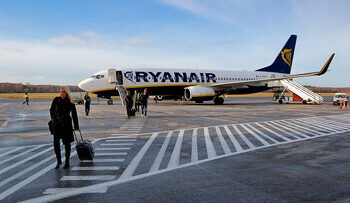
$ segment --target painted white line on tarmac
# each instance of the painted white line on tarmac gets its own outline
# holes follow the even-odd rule
[[[111,156],[114,155],[112,156],[117,155],[127,155],[127,152],[123,152],[109,153],[101,153],[97,152],[96,154],[95,152],[95,156]]]
[[[333,132],[334,130],[335,129],[325,127],[325,125],[323,125],[317,124],[312,122],[299,119],[297,119],[292,122],[298,124],[296,125],[301,125],[306,127],[309,128],[317,129],[318,130],[328,132]]]
[[[280,121],[283,123],[287,125],[287,124],[291,127],[293,127],[294,129],[298,129],[301,130],[302,128],[305,133],[310,133],[323,134],[322,132],[311,129],[311,127],[310,126],[306,127],[303,125],[299,124],[295,122],[288,122],[288,123],[284,121]]]
[[[168,168],[170,168],[175,167],[179,165],[179,161],[181,149],[182,143],[184,132],[184,130],[181,130],[178,135],[177,138],[177,142],[176,140],[175,146],[171,155],[170,160],[168,164]]]
[[[170,131],[167,135],[159,152],[158,153],[156,158],[151,167],[149,171],[152,172],[158,170],[163,159],[164,155],[169,143],[171,136],[173,132],[174,131]]]
[[[346,132],[350,132],[350,129],[342,131],[335,133],[330,133],[323,135],[313,136],[315,137],[304,138],[297,140],[293,140],[286,142],[281,142],[277,144],[267,146],[263,146],[252,149],[245,150],[240,152],[234,152],[229,154],[223,155],[218,156],[212,159],[207,159],[196,162],[192,162],[185,164],[172,168],[168,168],[149,173],[138,175],[132,177],[128,176],[130,178],[124,178],[103,183],[96,184],[65,192],[66,193],[60,193],[56,195],[48,195],[27,200],[22,202],[31,203],[36,203],[53,201],[62,199],[91,191],[96,190],[96,188],[114,186],[119,184],[128,182],[141,179],[147,177],[168,172],[171,171],[182,168],[208,162],[214,160],[235,155],[266,148],[273,146],[283,145],[285,144],[297,142],[305,140],[313,139],[317,138]],[[140,153],[141,159],[146,151],[147,151],[148,147],[141,155]],[[141,162],[139,159],[137,163]],[[136,157],[132,160],[134,161]],[[154,141],[153,141],[148,144],[150,144]]]
[[[14,180],[19,177],[40,166],[50,160],[56,157],[53,155],[35,164],[30,166],[31,167],[25,168],[26,169],[19,171],[21,172],[14,174],[16,175],[11,176],[6,179],[1,181],[0,183],[0,187],[1,187]],[[26,158],[29,160],[41,155],[41,154],[45,153],[50,150],[53,150],[53,147],[52,147],[31,157]]]
[[[299,132],[293,129],[288,125],[288,127],[281,122],[282,121],[280,121],[275,122],[281,126],[281,127],[294,133],[295,136],[299,135],[298,137],[304,138],[305,137],[311,137],[309,136],[304,133]]]
[[[45,195],[55,195],[63,192],[67,192],[71,190],[77,189],[79,188],[49,188],[42,193]],[[109,187],[100,187],[102,188],[98,188],[95,190],[87,193],[106,193],[106,192],[108,188]]]
[[[129,135],[121,135],[117,137],[113,136],[112,136],[105,138],[100,138],[102,139],[106,139],[104,140],[109,139],[124,139],[133,138],[137,138],[140,136],[136,135],[131,135],[133,136]]]
[[[191,162],[195,162],[198,161],[198,155],[197,140],[198,129],[196,127],[194,130],[193,128],[192,138],[192,142],[191,157]]]
[[[128,147],[122,147],[118,148],[96,148],[95,150],[107,151],[112,150],[129,150],[132,148]]]
[[[11,150],[0,155],[0,157],[2,157],[15,152],[20,150],[26,147],[17,147],[19,148],[15,148]]]
[[[3,192],[1,193],[0,194],[0,201],[10,195],[22,188],[26,185],[30,183],[46,173],[51,170],[56,166],[56,161],[45,168],[41,170],[22,181]],[[38,167],[39,166],[50,160],[56,156],[54,155],[53,155],[48,158],[40,162],[39,161],[40,165],[35,164],[32,166],[24,170],[25,171],[28,169],[33,167],[34,166]],[[101,139],[97,139],[92,141],[92,145],[93,144]],[[76,155],[76,151],[72,153],[71,152],[71,157],[75,155]],[[73,144],[71,148],[72,149],[76,148],[75,147],[75,144]],[[62,160],[63,162],[65,159],[63,155]],[[23,171],[22,172],[19,173],[22,173]]]
[[[328,122],[320,121],[309,121],[310,126],[311,125],[315,125],[314,126],[326,129],[332,132],[335,131],[341,130],[345,130],[349,128],[348,127],[344,127],[340,124],[329,124]]]
[[[227,125],[225,125],[224,128],[226,132],[226,133],[229,137],[235,148],[235,151],[239,152],[243,151],[243,149],[236,139],[233,135],[231,131],[229,129]]]
[[[115,176],[111,175],[98,175],[96,176],[64,176],[59,180],[64,181],[75,181],[75,180],[79,181],[83,181],[87,180],[85,181],[98,180],[114,180],[115,178]]]
[[[81,162],[91,162],[102,163],[107,162],[105,163],[110,162],[123,162],[126,160],[124,159],[104,159],[94,158],[93,161],[87,160]]]
[[[8,124],[9,121],[7,120],[1,125],[0,129],[1,129],[5,128]]]
[[[264,145],[271,145],[263,139],[261,137],[251,130],[246,126],[243,124],[239,125],[246,130],[246,131],[252,135],[257,139]]]
[[[245,124],[254,131],[258,133],[268,139],[274,143],[278,143],[280,142],[275,139],[267,135],[251,125],[252,124]]]
[[[35,147],[31,149],[28,150],[16,155],[4,160],[0,161],[0,165],[7,162],[12,160],[18,157],[22,156],[35,150],[43,146],[38,146],[36,147]],[[1,171],[0,173],[1,175]]]
[[[215,149],[210,137],[208,128],[204,128],[204,133],[205,141],[207,152],[208,158],[212,158],[217,156]]]
[[[120,177],[119,180],[125,180],[130,178],[133,174],[141,160],[148,149],[154,140],[158,135],[158,133],[154,133],[148,140],[146,143],[138,153],[125,170]]]
[[[94,166],[92,167],[74,167],[70,170],[77,171],[84,171],[97,170],[95,171],[101,170],[105,171],[110,170],[119,170],[120,167],[118,166]]]
[[[105,143],[107,144],[103,143],[102,142],[101,146],[130,146],[134,144],[135,143]]]
[[[38,153],[24,159],[15,163],[4,168],[0,170],[0,174],[4,173],[22,164],[39,156],[53,149],[51,148],[53,147],[49,148]]]
[[[280,128],[280,125],[274,122],[273,123],[267,122],[263,122],[264,124],[270,127],[278,130],[296,139],[300,139],[300,138],[289,132],[287,132],[287,131]]]
[[[243,134],[238,128],[236,125],[232,125],[234,129],[242,139],[247,145],[248,147],[252,149],[252,148],[256,148]]]
[[[133,142],[137,140],[135,139],[117,139],[113,140],[106,140],[106,142]]]
[[[110,135],[114,136],[118,136],[118,135],[126,137],[124,136],[135,136],[140,134],[130,133],[132,134],[122,133],[114,133]],[[131,137],[129,138],[133,138],[135,137]],[[111,138],[113,137],[108,137]],[[119,137],[114,137],[117,138]]]
[[[218,134],[219,140],[223,149],[226,155],[227,154],[231,153],[231,152],[225,140],[222,135],[220,128],[217,126],[215,128],[216,132],[217,136]]]
[[[261,124],[260,124],[256,122],[255,124],[260,127],[273,134],[279,137],[285,141],[282,142],[285,142],[288,141],[286,142],[293,141],[287,137],[283,136],[278,133],[277,133],[266,127]]]

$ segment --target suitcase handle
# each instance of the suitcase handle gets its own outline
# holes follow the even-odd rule
[[[78,141],[75,131],[73,129],[73,133],[75,137],[76,141]],[[79,129],[80,136],[82,141],[84,141],[80,130]]]

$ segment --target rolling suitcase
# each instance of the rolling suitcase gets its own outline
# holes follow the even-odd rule
[[[78,140],[76,135],[74,131],[75,138],[77,143],[76,144],[76,149],[78,156],[81,161],[86,160],[93,160],[94,156],[94,151],[93,146],[90,140],[84,140],[80,131],[79,131],[81,139],[80,141]]]

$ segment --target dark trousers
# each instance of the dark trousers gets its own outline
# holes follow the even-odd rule
[[[147,103],[142,103],[141,106],[142,111],[142,115],[147,116]]]
[[[85,111],[86,115],[88,115],[90,110],[90,104],[85,104]]]
[[[28,106],[29,104],[29,98],[28,100],[26,97],[25,102],[23,102],[23,106],[26,102]]]
[[[58,162],[61,162],[61,157],[60,140],[61,138],[59,136],[55,136],[54,134],[54,149],[56,156]],[[65,147],[65,154],[66,162],[69,162],[71,150],[71,143],[69,142],[63,142],[63,143]]]
[[[135,104],[135,109],[138,113],[139,111],[139,105],[140,105],[137,101]]]

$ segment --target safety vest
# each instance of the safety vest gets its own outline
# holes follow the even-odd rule
[[[141,93],[138,93],[137,95],[137,99],[139,102],[141,95]]]
[[[25,94],[25,98],[28,98],[28,96],[29,95]]]

